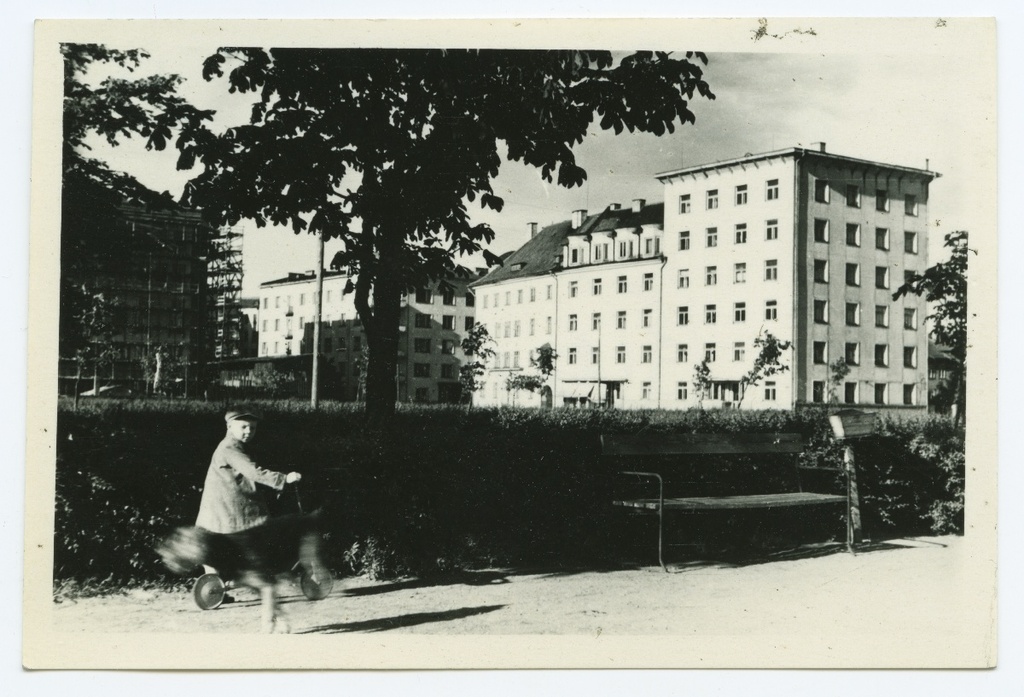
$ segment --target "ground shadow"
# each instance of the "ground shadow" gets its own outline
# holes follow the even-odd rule
[[[488,605],[484,606],[461,608],[447,611],[419,613],[354,622],[316,626],[296,633],[321,633],[326,634],[356,632],[379,632],[427,624],[457,620],[487,613],[502,609],[506,605]]]

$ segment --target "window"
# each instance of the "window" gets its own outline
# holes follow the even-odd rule
[[[716,358],[716,343],[705,343],[705,362],[710,363],[715,362]]]
[[[577,363],[577,348],[569,348],[568,355],[568,364],[573,365]]]
[[[735,342],[734,345],[733,360],[736,362],[740,362],[744,360],[745,356],[745,342]]]
[[[678,288],[688,288],[690,284],[689,273],[689,269],[680,269],[678,273]]]
[[[260,355],[267,355],[267,343],[263,342],[261,345]]]
[[[281,300],[280,296],[275,296],[275,308],[279,308],[280,306],[280,300]]]
[[[889,251],[889,230],[886,228],[876,228],[875,233],[875,243],[876,249]]]
[[[677,400],[683,401],[688,399],[688,386],[687,382],[677,382]]]
[[[268,320],[264,319],[262,323],[262,331],[266,333],[267,331],[268,333]]]
[[[874,362],[877,367],[888,367],[888,344],[876,344],[874,348]]]
[[[860,189],[858,185],[848,184],[846,188],[846,203],[848,207],[860,208]]]
[[[575,248],[570,250],[570,263],[575,264],[579,263],[579,250]]]
[[[513,361],[512,368],[520,368],[520,352],[516,350],[513,354]]]
[[[717,266],[707,266],[706,269],[706,280],[705,278],[706,285],[717,285]]]
[[[466,307],[475,307],[475,295],[471,292],[467,292],[465,295],[465,303]]]
[[[445,379],[451,379],[455,377],[454,372],[455,365],[451,364],[442,364],[441,367],[441,377]]]
[[[677,325],[681,326],[688,325],[689,319],[688,306],[680,306],[677,310]]]
[[[851,326],[860,326],[860,304],[855,302],[846,302],[846,325]]]
[[[734,283],[745,283],[746,279],[746,263],[736,263],[734,266]]]
[[[916,196],[911,194],[905,194],[905,215],[910,216],[918,216],[918,205]]]
[[[651,397],[651,390],[652,390],[650,382],[642,382],[642,400],[649,400]]]
[[[768,381],[765,383],[764,396],[765,401],[776,401],[777,397],[777,392],[776,383],[773,381]]]
[[[578,293],[578,281],[569,281],[569,297],[573,298],[577,297]]]
[[[628,288],[627,277],[625,276],[619,276],[617,280],[617,293],[626,293]]]
[[[828,262],[829,261],[820,259],[814,259],[814,281],[820,283],[829,283]]]
[[[747,241],[747,225],[744,223],[740,223],[735,225],[735,234],[734,238],[736,244],[745,244]]]
[[[815,242],[827,243],[829,240],[829,221],[825,219],[814,219],[814,238]]]
[[[904,245],[905,253],[912,254],[918,254],[918,236],[916,232],[906,231],[904,233]]]
[[[454,340],[446,339],[441,341],[441,353],[448,355],[453,355],[455,351],[455,344]]]
[[[844,401],[848,404],[853,404],[857,402],[857,382],[846,382],[844,385]]]
[[[507,306],[511,304],[511,292],[506,290],[505,295],[505,306]]]
[[[908,346],[903,348],[903,361],[904,367],[911,368],[917,368],[917,352],[916,347]]]
[[[816,202],[824,203],[828,203],[830,198],[830,190],[828,181],[821,179],[815,179],[814,184],[814,197]]]
[[[889,200],[887,191],[883,189],[878,189],[876,192],[876,210],[882,212],[889,212]]]
[[[520,320],[516,320],[514,323],[514,337],[519,337],[520,335],[521,324]]]
[[[262,308],[265,309],[269,309],[269,300],[268,296],[263,298],[263,303]]]
[[[423,353],[427,354],[431,353],[431,340],[428,338],[414,338],[414,353]]]
[[[705,324],[715,324],[717,320],[717,310],[715,304],[709,304],[705,306]]]
[[[535,302],[536,300],[536,288],[531,286],[530,291],[530,302]]]
[[[889,271],[888,267],[876,267],[875,282],[875,287],[881,289],[887,289],[889,286]]]
[[[433,301],[432,293],[430,289],[420,288],[416,290],[415,298],[417,303],[426,304],[431,304]]]
[[[443,315],[442,320],[442,325],[443,329],[448,330],[454,330],[455,326],[455,315]]]
[[[876,383],[874,387],[874,400],[875,404],[885,404],[887,395],[887,385],[884,383]]]
[[[690,231],[680,231],[679,246],[679,251],[685,251],[690,249]]]
[[[766,181],[766,200],[775,200],[779,198],[779,179],[772,179]]]
[[[737,206],[746,204],[748,199],[747,185],[737,185],[735,191],[735,203]]]
[[[717,247],[718,235],[717,228],[708,228],[706,232],[706,247],[711,248]]]
[[[626,311],[618,311],[616,319],[616,328],[621,330],[626,328]]]
[[[642,349],[642,363],[648,364],[652,362],[652,345],[645,345]]]
[[[616,349],[616,364],[624,364],[626,361],[626,350],[625,346],[618,346]]]
[[[814,321],[818,323],[828,323],[828,301],[826,300],[814,299]]]
[[[908,406],[916,404],[916,389],[914,384],[905,384],[903,387],[903,404]]]
[[[746,307],[745,302],[737,302],[734,306],[734,322],[746,322]]]
[[[691,210],[691,203],[690,194],[683,194],[679,196],[679,214],[688,214]]]
[[[467,331],[471,330],[474,325],[474,318],[469,316],[464,318],[464,330]]]
[[[431,375],[431,365],[428,363],[414,363],[413,368],[413,375],[417,378],[429,378]]]
[[[860,285],[860,271],[859,264],[855,263],[846,263],[846,285],[855,287]]]
[[[917,329],[917,308],[906,308],[904,311],[904,329],[913,330]]]
[[[688,344],[677,344],[677,362],[681,363],[685,363],[689,361],[688,354]]]
[[[592,289],[593,295],[600,295],[602,292],[602,279],[598,278],[593,279]]]
[[[767,260],[765,263],[765,280],[770,281],[778,280],[778,264],[777,260]]]
[[[643,291],[650,291],[653,289],[654,273],[645,273],[643,279]]]
[[[713,189],[708,191],[706,197],[706,206],[708,210],[717,209],[718,207],[718,189]]]
[[[552,317],[547,315],[546,320],[546,329],[545,333],[549,336],[552,332]]]
[[[633,254],[633,243],[630,239],[630,241],[621,241],[619,244],[619,258],[632,258]]]
[[[861,243],[860,225],[856,223],[846,223],[846,243],[848,246],[859,247]]]
[[[483,299],[483,306],[486,310],[489,306],[489,296],[484,294]]]
[[[778,239],[778,221],[775,219],[770,220],[766,221],[766,240],[770,241]]]
[[[280,331],[280,319],[275,319],[274,322],[274,331]]]
[[[645,241],[645,249],[644,247],[645,254],[649,256],[653,254],[654,242],[654,238],[646,238]]]
[[[504,337],[508,338],[509,337],[511,336],[511,323],[509,322],[505,322],[504,327]]]
[[[599,363],[600,359],[600,351],[598,347],[593,347],[591,351],[591,362],[595,365]]]
[[[813,362],[816,364],[827,364],[827,343],[823,341],[815,341],[813,344]]]
[[[648,328],[651,326],[651,322],[653,310],[651,309],[644,309],[642,316],[642,328]]]
[[[550,284],[546,286],[546,299],[551,301],[552,297],[552,284],[551,286]]]
[[[522,304],[523,300],[523,293],[524,293],[523,289],[518,289],[517,292],[517,304]],[[452,303],[447,303],[447,302],[444,304],[454,304],[454,302]]]
[[[814,381],[812,384],[812,401],[816,403],[821,403],[825,401],[825,385],[824,381]]]
[[[875,305],[875,326],[881,328],[885,328],[889,326],[889,307],[886,305]]]
[[[860,346],[859,342],[849,342],[845,344],[845,351],[844,358],[846,363],[852,366],[856,366],[860,364],[859,346]]]
[[[568,326],[569,331],[576,331],[578,327],[578,322],[576,314],[570,314],[569,317],[569,328]]]
[[[601,325],[601,313],[592,313],[592,330],[599,330]]]
[[[765,321],[777,321],[778,315],[777,301],[773,300],[767,300],[765,307]]]

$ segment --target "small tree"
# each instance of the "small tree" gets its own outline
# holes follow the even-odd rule
[[[754,387],[763,379],[788,371],[790,367],[780,362],[784,352],[793,346],[790,341],[782,341],[767,331],[754,339],[753,345],[758,351],[753,363],[751,370],[740,379],[740,392],[737,404],[737,409],[741,408],[747,389]]]
[[[75,389],[75,407],[77,407],[83,370],[86,366],[91,366],[93,374],[93,395],[99,395],[99,374],[101,366],[110,365],[116,357],[117,352],[113,345],[114,316],[117,303],[102,293],[81,292],[80,297],[82,303],[73,315],[76,327],[73,356],[76,366]],[[65,346],[73,343],[69,340]]]
[[[554,349],[548,343],[538,348],[535,354],[531,356],[530,362],[533,369],[537,370],[539,374],[520,374],[509,377],[506,381],[506,389],[513,393],[513,402],[515,403],[518,391],[525,390],[532,393],[542,388],[555,369],[555,362],[558,356]]]
[[[968,248],[968,231],[956,231],[946,234],[944,246],[951,250],[949,261],[937,263],[925,270],[923,274],[911,273],[905,283],[894,292],[892,299],[896,300],[908,294],[924,295],[931,308],[931,312],[927,317],[931,324],[930,335],[937,343],[946,347],[949,355],[955,364],[951,378],[954,388],[952,409],[954,421],[962,424],[965,392],[966,360],[968,343],[967,330],[967,284],[968,252],[974,252]]]
[[[698,408],[703,409],[703,400],[711,395],[713,385],[712,382],[710,369],[706,360],[694,365],[694,391],[698,401]]]
[[[460,382],[463,398],[471,409],[473,393],[481,389],[482,385],[480,378],[485,374],[486,362],[493,358],[496,353],[494,348],[495,342],[483,324],[478,323],[473,325],[460,344],[466,360],[460,367]]]
[[[828,394],[828,403],[833,406],[839,403],[839,389],[845,379],[852,370],[842,355],[829,365]]]

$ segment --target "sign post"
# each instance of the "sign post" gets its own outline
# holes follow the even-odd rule
[[[855,410],[842,410],[828,417],[836,439],[844,442],[844,466],[847,483],[847,546],[849,551],[853,552],[854,546],[862,542],[862,525],[855,462],[855,456],[851,440],[871,435],[875,432],[875,413]]]

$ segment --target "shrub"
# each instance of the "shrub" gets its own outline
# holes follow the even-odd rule
[[[614,542],[608,479],[600,466],[601,433],[672,432],[799,432],[806,440],[808,461],[839,466],[843,450],[831,437],[824,411],[644,411],[491,409],[401,405],[388,431],[367,432],[359,405],[326,403],[313,413],[305,402],[283,400],[255,404],[267,417],[261,426],[262,461],[279,470],[293,467],[306,475],[297,489],[304,509],[322,508],[329,539],[327,561],[335,569],[382,578],[484,566],[599,561]],[[58,416],[55,580],[61,581],[110,578],[123,582],[170,581],[153,553],[153,543],[174,526],[193,524],[209,459],[223,432],[220,405],[197,402],[83,402],[77,412],[61,407]],[[869,537],[963,531],[964,434],[943,417],[911,420],[882,419],[880,434],[856,444],[865,531]],[[278,510],[294,509],[298,502],[289,490],[276,503]]]

